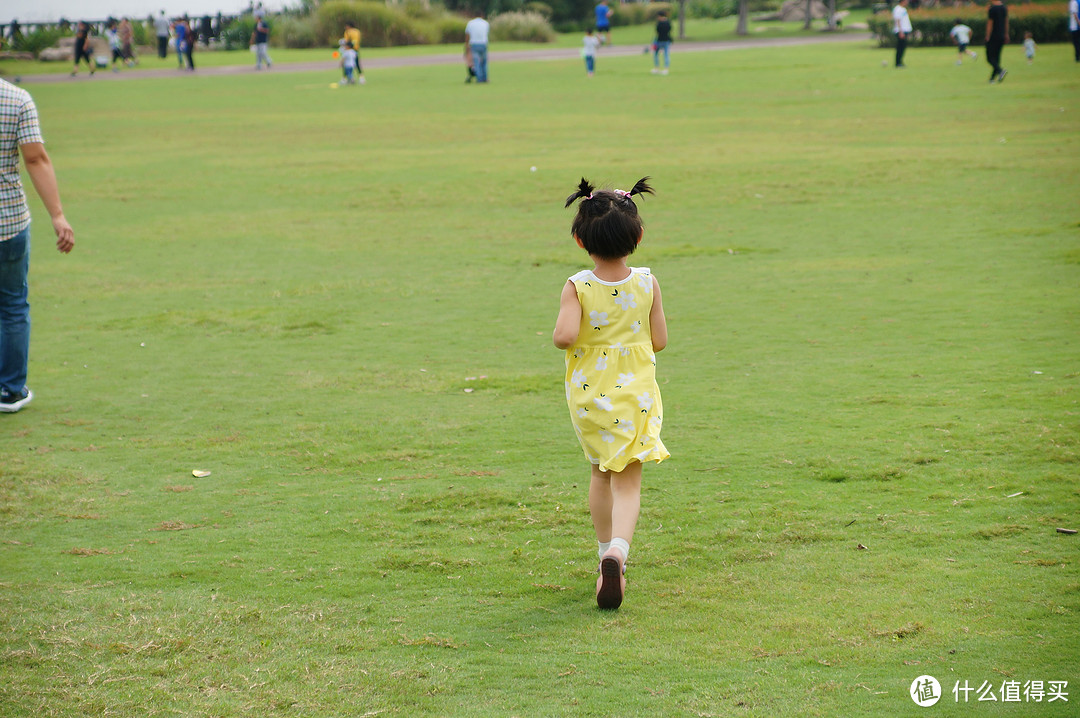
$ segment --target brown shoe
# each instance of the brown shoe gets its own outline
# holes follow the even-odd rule
[[[600,576],[597,583],[597,591],[596,598],[598,607],[602,609],[617,609],[621,605],[625,590],[624,566],[618,551],[608,551],[600,561]]]

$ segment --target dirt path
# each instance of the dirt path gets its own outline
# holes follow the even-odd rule
[[[681,42],[672,47],[679,54],[696,52],[719,51],[779,46],[794,46],[844,42],[872,42],[866,31],[856,30],[837,34],[827,33],[803,37],[770,38],[709,42]],[[165,69],[125,70],[118,73],[100,69],[92,78],[84,72],[74,79],[64,73],[28,75],[20,77],[23,84],[71,82],[90,82],[183,77],[190,74],[179,70]],[[489,54],[489,64],[513,62],[578,59],[581,51],[576,48],[543,48],[532,50],[494,51]],[[463,62],[461,53],[366,59],[362,60],[365,70],[396,67],[459,64]],[[262,71],[275,73],[334,72],[338,66],[334,60],[327,61],[278,64],[271,70]],[[257,72],[251,64],[198,68],[195,73],[200,76],[219,76],[253,74]],[[604,57],[618,57],[642,54],[642,45],[606,46],[602,51]]]

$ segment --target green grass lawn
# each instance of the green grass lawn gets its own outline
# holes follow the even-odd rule
[[[922,716],[907,692],[917,675],[937,676],[946,695],[927,715],[1073,716],[1079,696],[1080,537],[1055,531],[1080,527],[1080,364],[1079,83],[1069,47],[1044,46],[1032,67],[1007,47],[1008,82],[988,87],[984,62],[955,67],[953,51],[910,49],[905,73],[880,67],[888,52],[849,44],[674,55],[671,76],[652,77],[646,57],[602,58],[591,81],[579,61],[492,65],[490,86],[464,86],[459,66],[371,70],[367,86],[329,91],[333,72],[31,85],[78,245],[71,256],[58,256],[34,198],[32,406],[0,420],[0,714],[7,716]],[[623,189],[647,173],[659,192],[640,203],[647,234],[633,263],[654,268],[663,288],[672,343],[658,358],[670,461],[648,468],[624,607],[611,614],[594,608],[595,546],[586,506],[588,471],[565,413],[561,354],[550,343],[561,284],[589,261],[567,235],[572,213],[561,206],[582,175]],[[956,704],[954,683],[1068,681],[1069,702]]]

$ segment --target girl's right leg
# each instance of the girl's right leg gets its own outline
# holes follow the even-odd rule
[[[610,481],[611,477],[610,472],[600,471],[598,465],[593,465],[591,475],[589,494],[589,508],[598,542],[602,544],[610,544],[612,536],[612,506],[613,500]]]

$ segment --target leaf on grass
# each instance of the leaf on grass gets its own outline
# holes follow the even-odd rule
[[[916,622],[911,622],[898,629],[876,632],[872,635],[882,638],[890,638],[896,640],[900,640],[918,635],[924,628],[923,624]]]
[[[430,634],[419,639],[409,639],[403,636],[399,641],[399,645],[410,646],[428,646],[432,647],[457,649],[461,647],[451,639],[434,636]]]
[[[211,471],[196,469],[192,471],[192,475],[197,478],[203,478],[207,477],[211,475]]]
[[[568,587],[556,584],[543,584],[533,583],[532,586],[536,588],[554,591],[563,591],[568,590]]]
[[[199,524],[189,524],[182,521],[163,521],[158,527],[151,530],[158,531],[179,531],[198,528],[202,526]]]
[[[111,555],[115,553],[107,549],[83,548],[73,548],[63,552],[65,553],[78,556]]]

